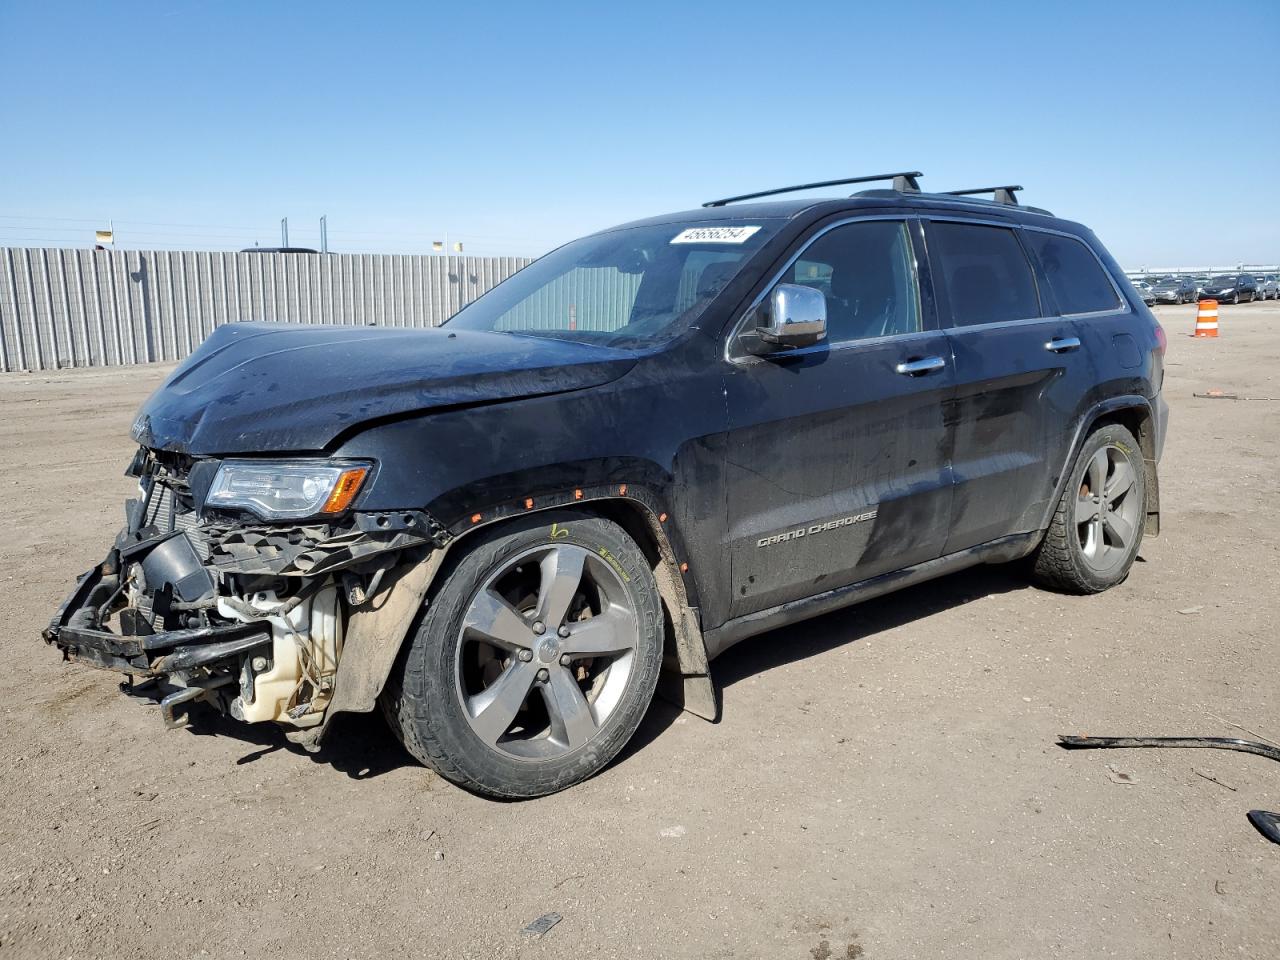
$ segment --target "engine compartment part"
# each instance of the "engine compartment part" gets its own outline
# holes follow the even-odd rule
[[[319,724],[333,691],[338,662],[342,651],[343,617],[338,588],[331,582],[304,599],[277,597],[274,591],[261,591],[244,600],[228,597],[218,599],[218,612],[229,619],[270,624],[270,656],[247,658],[241,670],[240,695],[231,702],[230,713],[244,722],[275,721],[298,727]]]
[[[1262,742],[1237,738],[1213,737],[1103,737],[1059,735],[1058,744],[1066,749],[1165,748],[1219,749],[1249,753],[1280,762],[1280,747]],[[1280,844],[1280,814],[1256,809],[1248,812],[1247,816],[1251,824],[1267,839],[1273,843]]]
[[[319,727],[334,696],[348,618],[374,603],[386,584],[400,578],[386,575],[405,562],[420,563],[448,533],[422,510],[358,513],[324,522],[284,525],[239,522],[222,511],[206,519],[197,508],[200,465],[140,450],[130,472],[139,479],[140,497],[126,504],[126,523],[104,561],[81,577],[43,635],[68,658],[154,682],[165,692],[161,712],[168,726],[183,725],[178,716],[196,702],[206,702],[244,722],[277,722],[298,732]]]

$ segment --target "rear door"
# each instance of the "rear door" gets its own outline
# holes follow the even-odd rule
[[[1046,308],[1069,320],[1082,344],[1080,356],[1086,367],[1089,390],[1070,425],[1070,435],[1062,438],[1064,446],[1074,440],[1074,428],[1092,403],[1109,396],[1147,392],[1146,384],[1158,383],[1161,375],[1151,319],[1134,311],[1093,246],[1073,234],[1026,226],[1021,234],[1040,274]],[[1070,451],[1062,448],[1057,455],[1064,462]]]
[[[919,282],[919,224],[901,217],[851,220],[819,229],[773,281],[816,286],[828,299],[828,336],[824,343],[762,358],[739,354],[730,340],[725,387],[729,424],[726,455],[728,546],[733,590],[730,616],[742,616],[937,557],[945,541],[952,498],[944,404],[953,387],[949,347]]]
[[[926,224],[929,258],[940,310],[954,357],[956,389],[950,408],[955,431],[951,458],[955,487],[950,533],[943,551],[947,554],[1012,534],[1035,530],[1040,524],[1057,483],[1066,438],[1090,385],[1088,366],[1072,321],[1042,309],[1036,274],[1017,227],[1004,223],[935,216]]]

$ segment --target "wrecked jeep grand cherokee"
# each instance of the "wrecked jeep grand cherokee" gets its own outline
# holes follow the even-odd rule
[[[104,561],[82,577],[44,636],[70,658],[148,682],[173,726],[199,701],[245,722],[276,722],[298,743],[317,749],[339,713],[382,708],[408,751],[452,781],[490,796],[536,797],[585,779],[611,761],[636,729],[662,677],[688,710],[715,718],[708,662],[740,639],[974,564],[1022,560],[1041,583],[1082,594],[1104,590],[1126,577],[1144,533],[1158,533],[1157,463],[1164,440],[1163,331],[1090,231],[1016,202],[1013,188],[995,188],[994,199],[920,192],[915,173],[813,185],[892,179],[893,185],[843,198],[738,203],[761,193],[603,231],[557,249],[469,305],[438,330],[244,323],[219,327],[148,400],[135,422],[137,497]]]

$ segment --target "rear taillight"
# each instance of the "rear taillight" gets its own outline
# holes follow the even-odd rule
[[[1162,326],[1157,322],[1155,325],[1155,333],[1157,344],[1157,351],[1162,357],[1165,353],[1167,348],[1167,336]]]

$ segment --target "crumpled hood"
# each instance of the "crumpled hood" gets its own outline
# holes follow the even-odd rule
[[[197,455],[318,451],[352,426],[375,419],[454,406],[562,392],[600,385],[620,377],[635,364],[635,356],[624,351],[560,340],[486,332],[307,325],[275,323],[237,323],[220,327],[146,400],[133,426],[133,437],[146,446]]]

